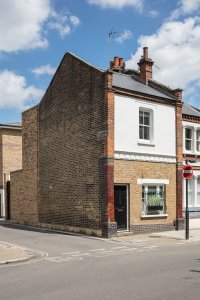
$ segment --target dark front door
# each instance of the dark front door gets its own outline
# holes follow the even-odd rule
[[[127,230],[127,186],[120,185],[116,185],[114,188],[114,196],[115,214],[115,222],[117,222],[117,229],[120,230]]]

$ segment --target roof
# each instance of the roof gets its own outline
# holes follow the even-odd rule
[[[16,129],[21,129],[22,125],[21,122],[11,122],[13,123],[1,124],[0,123],[0,128],[1,128],[4,127],[2,128]]]
[[[122,74],[123,73],[114,73],[113,76],[113,86],[125,89],[132,91],[138,92],[144,94],[150,95],[175,101],[177,100],[177,98],[169,93],[167,93],[160,85],[157,89],[155,84],[154,86],[147,85],[142,82],[135,76]]]
[[[200,110],[186,103],[183,103],[182,114],[196,117],[200,117]]]

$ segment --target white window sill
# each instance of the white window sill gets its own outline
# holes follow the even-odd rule
[[[151,218],[163,218],[168,216],[168,214],[159,214],[161,215],[157,214],[159,215],[142,215],[141,217],[142,219]]]
[[[139,141],[137,144],[140,146],[148,146],[155,147],[155,144],[151,143],[152,142]]]

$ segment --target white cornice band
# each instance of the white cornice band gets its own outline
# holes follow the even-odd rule
[[[136,153],[119,151],[115,151],[114,156],[115,159],[118,160],[126,160],[143,161],[154,162],[171,163],[176,163],[176,157],[174,156],[169,156],[153,154],[140,153]]]

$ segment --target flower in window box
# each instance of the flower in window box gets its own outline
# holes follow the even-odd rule
[[[148,210],[158,212],[161,210],[163,210],[163,200],[160,195],[150,195],[152,196],[148,196]]]

